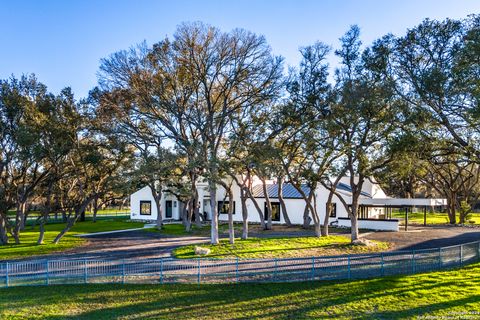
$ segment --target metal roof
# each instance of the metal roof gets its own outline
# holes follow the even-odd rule
[[[344,183],[340,182],[339,182],[337,186],[337,189],[348,192],[348,193],[352,193],[352,190],[350,186]],[[361,194],[362,195],[370,198],[372,197],[369,193],[362,191]]]
[[[288,183],[283,184],[282,194],[284,198],[295,199],[303,199],[301,194],[292,184]],[[278,198],[278,184],[270,184],[265,187],[267,187],[267,191],[269,198]],[[263,186],[261,185],[254,186],[252,191],[253,197],[258,198],[264,198]],[[300,187],[307,196],[310,194],[310,189],[305,183]]]

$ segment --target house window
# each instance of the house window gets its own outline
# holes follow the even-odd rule
[[[229,201],[218,201],[217,207],[218,205],[218,210],[219,214],[228,214],[230,204]],[[235,200],[233,203],[233,210],[232,214],[235,214]]]
[[[329,217],[334,218],[336,217],[336,203],[331,203],[331,211]],[[326,205],[326,213],[328,210],[328,202]]]
[[[140,201],[140,215],[151,215],[151,201]]]
[[[272,212],[272,221],[280,221],[280,203],[278,202],[271,202]],[[268,219],[267,210],[267,204],[265,201],[264,212],[264,217],[266,221]]]

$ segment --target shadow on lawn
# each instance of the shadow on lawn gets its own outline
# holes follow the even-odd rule
[[[50,310],[55,303],[61,308],[63,299],[68,299],[65,308],[69,303],[86,305],[85,311],[73,316],[50,316],[45,319],[109,319],[118,317],[139,318],[230,318],[240,319],[263,318],[298,319],[312,318],[341,317],[365,319],[372,318],[393,319],[427,315],[447,309],[453,309],[478,302],[479,295],[475,293],[462,295],[453,293],[454,298],[444,302],[437,299],[445,289],[455,290],[469,284],[454,279],[444,280],[449,274],[434,274],[433,280],[422,275],[395,277],[358,281],[286,283],[278,284],[264,284],[175,285],[165,285],[161,287],[157,285],[113,285],[59,286],[47,293],[42,287],[26,288],[17,288],[2,290],[1,306],[5,309],[14,308],[27,310],[32,307]],[[43,300],[33,299],[18,304],[15,297],[36,295],[36,290]],[[425,291],[431,296],[418,304],[415,297],[425,297]],[[470,272],[468,267],[461,272]]]

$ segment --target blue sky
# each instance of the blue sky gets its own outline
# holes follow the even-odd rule
[[[55,93],[65,86],[71,86],[77,97],[84,97],[97,82],[96,74],[100,59],[116,51],[127,48],[144,40],[151,44],[173,34],[177,25],[184,21],[202,21],[218,27],[226,31],[239,27],[265,35],[274,52],[285,57],[287,64],[296,65],[299,59],[298,48],[320,40],[334,47],[338,45],[338,38],[353,24],[358,24],[362,32],[362,40],[366,44],[387,33],[403,34],[407,28],[413,27],[425,18],[443,19],[447,17],[461,18],[473,13],[480,13],[480,0],[474,0],[342,0],[288,0],[246,0],[242,1],[200,0],[178,0],[174,1],[148,0],[84,0],[42,1],[0,0],[0,79],[4,79],[13,74],[17,77],[24,73],[33,73]]]

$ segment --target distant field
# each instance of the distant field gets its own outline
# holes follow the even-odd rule
[[[449,222],[447,213],[427,213],[427,224],[448,224]],[[408,213],[408,219],[409,224],[424,224],[424,215],[422,211],[417,213]],[[466,222],[466,224],[480,224],[480,213],[471,213],[469,217]],[[404,220],[405,216],[405,212],[393,212],[391,217]],[[457,224],[458,222],[458,215],[457,217]]]
[[[72,285],[0,288],[0,319],[23,319],[27,318],[44,319],[243,319],[444,319],[477,319],[480,312],[480,279],[480,264],[474,264],[460,269],[406,276],[397,276],[365,280],[347,281],[324,281],[289,283],[185,285],[125,285],[115,284],[93,285]]]

